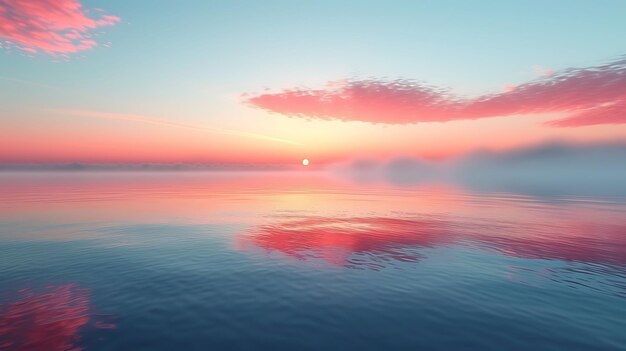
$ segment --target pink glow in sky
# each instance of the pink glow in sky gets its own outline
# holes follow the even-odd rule
[[[280,2],[224,2],[191,0],[184,5],[169,1],[152,7],[138,2],[118,0],[0,0],[0,164],[29,163],[185,163],[280,164],[300,167],[304,158],[310,159],[309,170],[360,159],[387,161],[403,157],[435,160],[452,159],[480,150],[507,151],[557,141],[578,144],[626,141],[626,62],[624,40],[623,4],[600,6],[570,6],[566,1],[536,2],[544,11],[535,11],[533,5],[518,3],[476,4],[464,1],[367,3],[320,1],[284,4]],[[580,18],[602,18],[582,23]]]
[[[2,0],[0,4],[0,40],[13,44],[23,51],[35,53],[40,52],[52,55],[69,54],[91,49],[98,45],[93,36],[93,31],[98,28],[112,26],[120,21],[119,17],[95,11],[88,12],[78,0]],[[89,12],[98,12],[94,19]]]

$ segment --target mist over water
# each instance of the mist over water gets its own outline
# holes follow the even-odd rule
[[[622,197],[626,196],[626,144],[622,143],[585,144],[581,145],[558,142],[550,142],[529,147],[500,152],[488,151],[477,151],[457,158],[440,161],[429,161],[406,157],[399,157],[386,162],[362,159],[335,169],[335,172],[361,183],[384,182],[397,186],[412,186],[436,182],[453,183],[470,191],[487,192],[501,192],[531,195],[547,198],[563,196],[613,196]]]
[[[626,40],[626,1],[393,1],[181,1],[0,0],[0,351],[284,351],[626,351]]]
[[[356,181],[319,172],[83,172],[21,173],[7,172],[0,176],[0,349],[99,350],[246,349],[411,349],[448,350],[452,349],[621,350],[626,344],[626,220],[626,198],[619,196],[544,194],[538,196],[504,190],[482,191],[457,183],[423,178],[420,182]],[[397,161],[389,170],[412,168],[411,161]],[[491,164],[506,164],[508,158],[493,160]],[[519,159],[539,158],[521,153]]]

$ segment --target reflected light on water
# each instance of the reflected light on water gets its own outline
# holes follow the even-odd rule
[[[92,322],[89,291],[74,284],[54,287],[48,287],[46,292],[37,293],[30,289],[23,289],[19,291],[20,298],[16,301],[4,306],[0,306],[0,349],[17,351],[36,350],[58,351],[67,350],[82,350],[80,331]],[[94,328],[106,329],[115,328],[115,324],[100,322],[93,323]]]
[[[364,342],[381,341],[376,349],[430,348],[452,349],[497,350],[503,343],[517,349],[547,350],[558,343],[568,350],[614,349],[622,343],[624,300],[626,296],[626,201],[603,198],[543,198],[507,193],[474,193],[443,184],[398,187],[337,181],[314,171],[300,174],[146,173],[0,174],[0,350],[137,349],[137,345],[150,350],[203,349],[254,349],[271,334],[281,337],[268,343],[267,349],[304,349],[319,342],[327,349],[349,349]],[[108,323],[92,310],[105,305],[119,316],[119,324]],[[81,284],[59,286],[56,279]],[[441,346],[442,334],[451,341]],[[17,286],[33,287],[16,293]]]
[[[504,255],[523,258],[571,261],[622,265],[626,263],[626,227],[615,224],[598,225],[576,221],[562,222],[545,219],[543,223],[483,221],[466,218],[434,218],[422,219],[406,217],[361,217],[276,215],[267,223],[252,227],[236,239],[235,248],[248,249],[260,248],[269,252],[279,252],[289,257],[301,260],[321,258],[334,265],[353,267],[359,266],[381,268],[382,262],[399,261],[417,262],[421,255],[414,249],[462,243],[494,250]]]
[[[418,253],[402,250],[407,247],[420,246],[432,246],[447,239],[447,229],[437,221],[396,218],[374,217],[353,217],[281,216],[275,222],[255,227],[246,235],[241,236],[236,244],[238,248],[260,247],[269,251],[279,251],[291,257],[301,260],[309,258],[322,258],[335,265],[356,266],[365,265],[378,268],[383,262],[391,259],[401,261],[416,261],[420,258]],[[353,257],[360,254],[368,257]]]

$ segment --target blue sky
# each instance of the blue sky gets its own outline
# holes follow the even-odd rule
[[[271,123],[255,122],[261,113],[241,104],[240,93],[262,93],[264,88],[319,87],[330,81],[352,78],[412,79],[447,88],[463,96],[473,96],[501,90],[505,85],[516,85],[535,79],[541,70],[560,70],[572,67],[587,67],[614,60],[624,54],[626,2],[622,1],[326,1],[199,1],[173,2],[129,1],[90,1],[82,2],[85,9],[101,8],[122,19],[116,26],[96,29],[97,47],[63,58],[43,54],[27,55],[14,50],[0,54],[0,111],[4,119],[14,125],[59,119],[41,110],[72,109],[151,116],[168,120],[224,128],[254,130],[283,137],[288,137],[274,117]],[[316,125],[311,128],[317,131],[326,127]]]

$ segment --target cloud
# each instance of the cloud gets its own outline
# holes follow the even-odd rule
[[[546,77],[551,75],[555,72],[552,69],[544,67],[540,65],[533,65],[532,67],[535,75],[541,77]]]
[[[246,98],[245,102],[250,106],[293,117],[392,124],[403,124],[423,122],[443,122],[455,120],[474,119],[513,115],[558,112],[568,114],[565,119],[549,123],[549,125],[560,127],[613,123],[626,123],[626,57],[610,63],[594,67],[570,69],[542,74],[541,78],[516,86],[510,86],[502,92],[466,99],[452,95],[449,91],[411,80],[396,80],[372,79],[332,82],[322,89],[295,88],[276,93],[266,93]]]
[[[44,84],[38,82],[22,79],[14,78],[12,77],[0,76],[0,80],[5,81],[22,84],[27,85],[32,87],[36,87],[50,89],[59,89],[61,88],[55,86]]]
[[[559,127],[573,127],[603,124],[622,124],[626,123],[626,99],[621,99],[623,100],[606,104],[596,107],[584,110],[578,113],[571,115],[566,118],[547,122],[546,124]]]
[[[119,17],[107,14],[99,10],[90,11],[83,8],[79,0],[0,0],[0,40],[25,52],[34,53],[44,53],[50,55],[67,55],[94,48],[98,45],[93,36],[94,30],[103,27],[112,26],[121,21]],[[97,19],[89,16],[92,12],[98,12]]]

